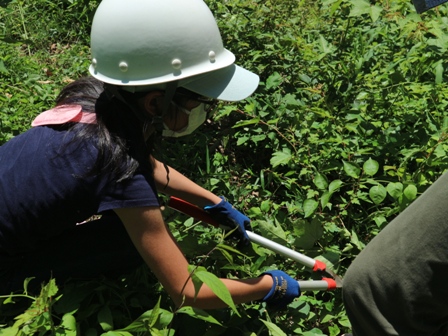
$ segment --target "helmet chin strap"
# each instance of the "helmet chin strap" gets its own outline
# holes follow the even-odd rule
[[[172,82],[167,82],[166,85],[163,103],[163,107],[162,114],[161,116],[165,116],[167,114],[170,107],[171,102],[175,94],[179,81],[170,81]]]

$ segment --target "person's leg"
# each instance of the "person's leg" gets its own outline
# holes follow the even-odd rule
[[[448,174],[445,174],[396,218],[366,246],[349,268],[344,278],[343,296],[348,316],[352,324],[354,335],[362,336],[403,335],[440,335],[448,321],[448,287],[446,283],[448,275]]]
[[[23,289],[23,279],[30,277],[36,277],[32,282],[37,287],[44,281],[48,281],[51,277],[55,278],[57,283],[61,284],[69,278],[81,278],[85,279],[92,278],[102,275],[119,275],[129,271],[144,263],[131,241],[123,225],[115,214],[104,215],[101,219],[79,225],[43,243],[34,251],[28,254],[9,258],[7,269],[2,269],[0,283],[0,292],[8,292]],[[0,266],[7,264],[0,262]]]

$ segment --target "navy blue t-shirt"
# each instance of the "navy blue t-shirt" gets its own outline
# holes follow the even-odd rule
[[[109,210],[121,208],[159,205],[153,178],[138,171],[131,179],[118,183],[114,182],[107,170],[97,175],[89,174],[96,161],[97,151],[93,140],[71,142],[73,134],[57,127],[39,126],[19,135],[0,147],[0,252],[12,255],[32,250],[36,243],[56,235],[65,229],[83,221],[96,214]]]

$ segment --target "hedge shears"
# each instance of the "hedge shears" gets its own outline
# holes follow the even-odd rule
[[[330,270],[327,269],[326,265],[322,261],[316,260],[268,239],[261,236],[251,231],[246,231],[250,241],[291,259],[298,262],[303,265],[310,268],[315,272],[322,275],[322,280],[304,281],[298,281],[302,291],[311,290],[332,290],[342,287],[342,278]],[[202,209],[184,200],[171,196],[167,204],[171,208],[203,222],[219,227],[219,223],[216,222],[212,216]]]

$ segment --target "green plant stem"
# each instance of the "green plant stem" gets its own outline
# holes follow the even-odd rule
[[[37,299],[36,298],[28,295],[22,294],[14,294],[10,295],[0,295],[0,299],[6,299],[10,298],[19,297],[27,298],[33,300]]]
[[[29,37],[25,23],[25,21],[24,12],[23,7],[19,0],[18,2],[17,2],[21,18],[21,21],[24,32],[24,36],[26,40],[29,40]],[[28,43],[27,42],[27,47],[29,57],[31,55],[31,51]]]

